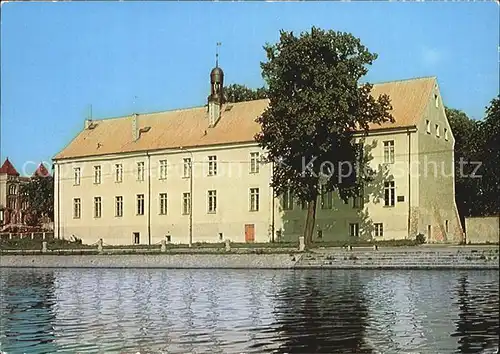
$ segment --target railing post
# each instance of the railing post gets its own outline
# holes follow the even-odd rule
[[[227,239],[225,241],[225,251],[227,252],[231,251],[231,248],[230,241],[231,240]]]
[[[47,248],[47,243],[48,242],[44,241],[42,243],[42,253],[46,253],[48,249]]]
[[[103,241],[101,237],[98,241],[98,252],[102,252],[103,250]]]
[[[166,252],[166,240],[162,240],[161,243],[161,252]]]
[[[44,231],[42,234],[42,239],[45,240],[46,239],[46,235]]]
[[[305,243],[304,236],[300,236],[299,239],[299,251],[301,252],[305,250]]]

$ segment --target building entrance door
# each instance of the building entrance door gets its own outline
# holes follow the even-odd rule
[[[255,240],[255,229],[254,224],[246,224],[245,227],[245,242],[250,243],[254,242]]]

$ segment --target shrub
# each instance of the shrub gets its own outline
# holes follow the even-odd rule
[[[422,233],[420,233],[416,236],[416,240],[415,238],[417,244],[424,244],[426,242],[425,237]]]

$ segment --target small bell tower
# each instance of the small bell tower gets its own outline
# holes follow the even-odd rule
[[[218,55],[219,57],[218,49],[221,44],[219,41],[216,46],[216,63],[215,68],[213,68],[210,74],[211,93],[208,99],[209,126],[210,127],[214,127],[219,119],[220,119],[223,101],[223,86],[224,74],[222,69],[218,65]]]

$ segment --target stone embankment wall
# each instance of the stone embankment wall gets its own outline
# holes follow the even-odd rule
[[[481,243],[498,243],[500,240],[500,214],[499,216],[481,217],[469,217],[465,218],[466,238],[466,242],[470,242],[474,244]]]
[[[316,268],[349,269],[363,268],[371,269],[499,269],[499,251],[498,246],[481,247],[463,247],[403,247],[373,250],[369,248],[359,248],[351,250],[341,249],[321,249],[303,253],[295,252],[276,254],[239,254],[235,253],[219,254],[133,254],[53,255],[47,254],[29,255],[0,255],[0,267],[39,268],[195,268],[203,269],[212,268],[269,269],[301,269]]]
[[[499,251],[498,246],[494,247],[445,247],[407,248],[381,249],[377,250],[369,249],[355,249],[351,251],[343,250],[326,250],[312,253],[304,254],[296,265],[295,268],[332,268],[343,269],[366,268],[374,268],[389,269],[393,268],[402,269],[499,269]]]

